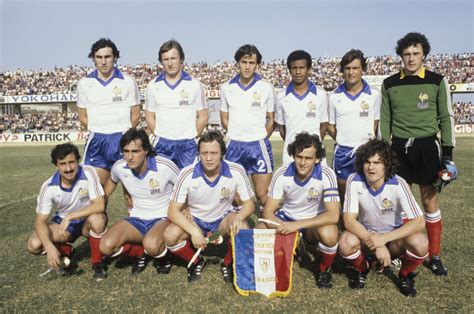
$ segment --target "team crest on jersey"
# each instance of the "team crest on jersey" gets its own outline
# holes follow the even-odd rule
[[[368,117],[369,115],[369,104],[367,102],[363,101],[362,102],[360,106],[361,107],[360,116],[361,117]]]
[[[315,118],[316,116],[316,104],[311,101],[307,104],[307,106],[308,110],[306,114],[306,117],[311,118]]]
[[[261,107],[261,100],[262,96],[257,92],[254,92],[252,96],[252,107]]]
[[[149,181],[150,190],[150,194],[153,195],[160,193],[159,183],[156,179],[152,178]]]
[[[394,205],[392,201],[386,198],[384,198],[382,202],[382,206],[381,213],[383,215],[391,213],[395,211]]]
[[[417,103],[417,109],[421,110],[426,109],[430,106],[429,105],[428,98],[429,100],[428,94],[421,92],[419,95],[418,99],[421,101]]]
[[[311,187],[308,191],[308,202],[313,202],[317,200],[319,196],[320,195],[318,191],[315,187]]]
[[[89,200],[89,194],[88,189],[84,188],[80,188],[79,191],[79,199],[81,202],[85,202],[85,201]]]
[[[260,266],[263,272],[266,273],[268,272],[270,265],[270,259],[268,258],[260,258],[259,261],[260,262]]]
[[[189,106],[189,94],[185,90],[181,90],[180,95],[179,105],[182,106]]]
[[[112,91],[113,95],[112,100],[114,102],[119,102],[123,101],[122,94],[122,89],[116,86],[115,86]]]
[[[223,187],[222,187],[220,191],[220,193],[221,197],[219,201],[220,203],[224,203],[230,200],[231,190],[229,188]]]

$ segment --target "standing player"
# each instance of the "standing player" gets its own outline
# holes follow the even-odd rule
[[[407,296],[415,296],[416,292],[414,279],[416,275],[415,271],[427,255],[428,243],[424,230],[424,224],[423,213],[416,202],[405,180],[395,174],[397,163],[396,157],[387,142],[375,139],[371,139],[365,144],[359,147],[356,153],[356,173],[350,175],[347,181],[346,199],[344,205],[344,222],[346,230],[341,236],[339,243],[340,254],[349,262],[352,267],[353,273],[350,280],[350,288],[359,289],[364,287],[367,274],[369,270],[364,251],[374,254],[381,267],[390,266],[392,257],[401,256],[402,265],[399,274],[401,292]],[[402,215],[411,219],[407,223],[403,224]]]
[[[112,226],[102,240],[100,246],[102,253],[109,256],[123,254],[135,258],[135,262],[132,268],[132,274],[137,274],[144,270],[146,263],[145,253],[155,258],[158,273],[169,273],[171,265],[166,256],[167,251],[163,239],[163,233],[168,225],[167,212],[173,187],[179,171],[175,164],[167,159],[157,156],[144,130],[130,129],[123,136],[120,141],[120,147],[125,159],[120,160],[114,164],[109,178],[105,186],[105,192],[108,199],[120,181],[130,194],[133,205],[130,211],[130,216]]]
[[[457,169],[454,163],[452,154],[455,143],[453,127],[454,123],[454,115],[452,110],[447,80],[442,76],[433,72],[426,70],[423,64],[426,56],[430,53],[430,45],[426,37],[419,33],[408,33],[398,41],[396,51],[402,60],[403,68],[400,72],[385,79],[382,88],[382,106],[380,124],[382,138],[392,142],[392,148],[400,159],[401,166],[398,173],[410,184],[415,183],[419,185],[422,204],[425,214],[426,226],[429,242],[429,267],[435,275],[447,275],[448,271],[440,259],[440,247],[442,231],[442,225],[438,194],[433,184],[438,178],[438,171],[447,170],[451,175],[448,182],[457,178]],[[441,131],[441,143],[436,135]]]
[[[276,97],[272,86],[255,73],[262,59],[262,55],[255,46],[247,44],[240,47],[235,54],[234,58],[237,63],[239,74],[221,86],[220,96],[221,100],[221,118],[222,126],[226,129],[229,140],[225,159],[234,162],[241,164],[252,177],[257,197],[262,207],[263,206],[271,179],[273,168],[272,148],[268,137],[272,134],[274,126],[274,108]]]
[[[170,251],[185,261],[190,262],[195,252],[189,241],[190,238],[195,248],[205,248],[207,243],[204,236],[208,233],[218,233],[223,236],[228,236],[232,230],[235,235],[242,229],[247,227],[245,220],[254,212],[254,204],[251,198],[254,196],[250,183],[244,169],[240,165],[223,160],[226,148],[222,135],[216,131],[210,131],[203,134],[198,143],[200,161],[185,168],[181,171],[174,189],[168,212],[168,217],[172,223],[165,232],[165,242]],[[228,239],[228,250],[221,265],[221,270],[224,281],[228,283],[232,283],[232,246]],[[202,269],[205,264],[204,258],[200,255],[188,269],[188,282],[194,282],[200,280]],[[243,203],[239,212],[232,212],[232,202],[237,191]],[[190,215],[185,216],[182,211],[187,203]]]
[[[114,43],[109,39],[101,38],[91,46],[90,56],[97,69],[80,80],[77,87],[77,104],[80,122],[90,132],[85,148],[83,164],[95,167],[103,186],[106,182],[113,164],[121,158],[119,144],[122,134],[131,127],[135,127],[139,124],[140,105],[138,86],[134,78],[121,72],[115,65],[119,56],[119,51]]]
[[[362,79],[362,75],[367,67],[366,59],[362,51],[358,50],[352,49],[343,56],[339,66],[345,82],[339,86],[329,97],[329,121],[328,132],[337,142],[334,152],[333,167],[337,177],[340,197],[344,198],[346,181],[349,175],[354,172],[355,152],[357,147],[376,135],[380,113],[381,97],[379,90],[374,89],[369,86],[366,81]]]
[[[70,143],[55,146],[51,153],[52,162],[56,167],[58,171],[42,185],[37,202],[35,226],[35,230],[28,241],[27,248],[30,253],[37,254],[46,252],[49,267],[57,270],[61,267],[60,256],[70,256],[73,247],[68,243],[73,242],[82,235],[88,237],[91,254],[91,261],[93,272],[93,280],[98,281],[105,279],[107,275],[102,260],[102,255],[99,248],[100,239],[105,232],[107,219],[104,213],[105,208],[104,193],[98,175],[92,166],[79,166],[80,155],[77,147]],[[50,224],[48,224],[48,218],[53,208],[57,210],[53,216]]]
[[[328,117],[328,113],[327,92],[322,88],[317,86],[308,80],[312,65],[312,58],[308,52],[301,50],[291,52],[287,59],[287,64],[292,80],[286,89],[279,92],[275,112],[275,121],[278,126],[280,134],[284,141],[283,156],[283,165],[287,165],[293,161],[287,151],[288,144],[292,142],[297,134],[304,131],[318,136],[323,139],[326,132]]]
[[[263,213],[263,218],[274,221],[278,223],[277,232],[287,234],[302,230],[304,239],[309,243],[319,242],[318,246],[320,255],[319,264],[319,272],[317,282],[318,288],[332,288],[331,266],[337,252],[339,231],[337,225],[340,209],[339,196],[337,192],[337,185],[334,172],[320,162],[325,153],[322,143],[317,135],[310,135],[306,132],[297,134],[294,141],[288,145],[288,154],[294,158],[294,162],[281,168],[276,171],[272,181]],[[256,228],[276,228],[272,225],[260,223]],[[280,203],[283,198],[283,204],[280,209]]]
[[[202,83],[183,71],[185,55],[181,45],[175,40],[169,40],[160,47],[158,55],[164,71],[149,83],[146,90],[146,119],[148,128],[156,137],[153,144],[158,155],[163,156],[173,161],[180,169],[196,161],[197,151],[196,138],[200,136],[208,121],[208,106]]]

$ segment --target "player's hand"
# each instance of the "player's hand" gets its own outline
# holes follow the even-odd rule
[[[386,243],[386,242],[383,235],[378,233],[371,233],[367,239],[365,240],[365,244],[369,249],[374,250],[377,248],[384,247]]]
[[[191,236],[191,240],[193,244],[193,246],[197,249],[202,248],[200,249],[204,249],[207,245],[207,241],[205,237],[200,233],[196,233]]]
[[[47,250],[47,259],[48,265],[49,267],[54,269],[55,270],[59,269],[61,261],[60,260],[60,254],[56,247],[53,246]]]
[[[187,220],[189,221],[193,221],[193,217],[190,213],[189,210],[185,209],[181,211],[183,212],[182,213]]]
[[[444,157],[442,160],[443,165],[443,170],[446,170],[446,177],[442,179],[444,180],[447,181],[453,181],[457,179],[458,171],[457,167],[454,163],[454,161],[449,158]]]
[[[231,224],[230,228],[234,235],[238,234],[238,232],[242,229],[246,228],[246,227],[245,223],[241,220],[239,219],[235,219]]]
[[[386,267],[390,266],[391,262],[391,257],[390,253],[387,248],[388,247],[382,246],[384,247],[377,248],[375,251],[375,255],[379,263],[382,267]]]
[[[70,222],[70,218],[69,220],[67,216],[64,218],[63,218],[59,226],[59,234],[62,238],[66,238],[68,237],[67,230],[68,227]]]
[[[290,234],[294,232],[298,231],[299,227],[297,223],[295,222],[282,222],[276,229],[277,232],[281,234]]]

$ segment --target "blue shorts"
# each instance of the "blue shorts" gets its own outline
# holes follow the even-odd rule
[[[135,217],[128,217],[124,219],[138,230],[142,235],[143,237],[157,222],[161,221],[165,221],[168,219],[165,217],[155,219],[147,220],[146,220]]]
[[[193,139],[176,140],[172,140],[161,137],[156,137],[153,144],[155,148],[157,155],[165,157],[171,160],[181,169],[195,162],[198,153],[196,141]]]
[[[273,161],[272,148],[269,140],[266,138],[258,141],[246,142],[231,140],[230,139],[227,145],[227,152],[225,158],[226,160],[237,163],[243,166],[248,174],[268,174],[272,173],[274,164]]]
[[[334,152],[333,167],[336,175],[338,179],[347,180],[348,176],[352,173],[356,171],[355,168],[355,153],[353,153],[354,148],[345,146],[338,145],[336,144]]]
[[[73,220],[71,220],[66,230],[71,236],[72,240],[69,242],[73,242],[82,235],[82,229],[84,224],[86,220],[84,217],[83,219]],[[61,223],[63,219],[59,215],[55,214],[52,218],[52,222],[59,224]]]
[[[110,170],[115,162],[123,158],[120,147],[120,140],[123,134],[122,132],[119,132],[111,134],[107,134],[97,133],[91,132],[88,137],[85,148],[84,152],[83,165],[90,165],[97,168],[101,168],[105,169]]]
[[[205,222],[199,219],[200,218],[193,217],[193,219],[197,224],[203,232],[203,235],[208,235],[206,234],[210,232],[213,233],[217,232],[222,221],[230,212],[228,212],[216,220],[212,222]]]

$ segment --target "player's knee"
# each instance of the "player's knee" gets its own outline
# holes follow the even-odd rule
[[[143,243],[144,248],[147,252],[149,255],[154,256],[159,254],[160,253],[160,249],[162,246],[164,242],[164,240],[163,236],[159,237],[160,236],[145,236],[142,243]]]
[[[343,232],[339,239],[339,251],[343,256],[347,256],[352,254],[356,252],[360,247],[360,241],[356,236],[346,231],[344,232]]]
[[[408,237],[406,241],[407,241],[407,248],[413,253],[419,256],[425,256],[428,251],[429,246],[429,242],[427,237],[424,233],[420,232],[419,232]]]
[[[181,230],[180,228],[174,225],[169,225],[166,229],[163,234],[164,242],[169,246],[174,246],[178,243],[180,238]]]
[[[91,215],[87,218],[87,222],[90,227],[90,228],[94,233],[99,234],[103,233],[105,230],[107,222],[106,215],[101,213],[102,214],[95,214]]]
[[[338,229],[336,225],[330,225],[319,228],[318,235],[319,238],[322,243],[326,246],[332,247],[336,245],[338,242],[339,234]]]
[[[101,253],[105,255],[109,255],[113,254],[115,247],[115,242],[112,238],[105,236],[101,239],[100,244],[100,249]]]
[[[37,254],[41,253],[43,248],[42,245],[41,241],[39,239],[36,235],[37,234],[33,234],[29,239],[27,243],[27,250],[29,253],[37,255]]]

